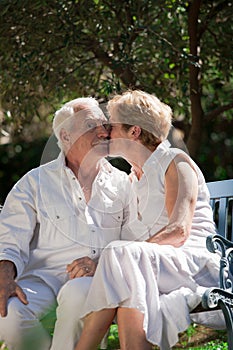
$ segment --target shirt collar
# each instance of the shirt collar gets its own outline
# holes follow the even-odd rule
[[[99,160],[100,168],[99,174],[96,176],[99,177],[102,172],[110,174],[111,172],[112,174],[112,168],[111,164],[106,160],[108,159],[103,158]],[[56,160],[56,164],[58,168],[69,169],[66,164],[66,162],[64,152],[60,152]]]

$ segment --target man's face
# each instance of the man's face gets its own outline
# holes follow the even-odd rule
[[[88,155],[94,158],[98,158],[99,159],[107,155],[108,155],[108,139],[109,134],[105,126],[107,124],[107,120],[100,108],[96,107],[92,108],[84,107],[83,109],[77,112],[79,114],[75,116],[73,127],[70,133],[71,142],[71,146],[67,154],[67,158],[71,155],[81,162],[83,158]]]

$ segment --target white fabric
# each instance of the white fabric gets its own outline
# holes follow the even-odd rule
[[[56,311],[57,315],[57,320],[55,325],[51,349],[49,350],[73,350],[81,334],[83,326],[83,322],[80,317],[80,312],[84,303],[91,283],[92,277],[81,277],[83,278],[78,278],[68,281],[60,290],[57,298],[58,306]]]
[[[16,265],[18,278],[33,275],[41,278],[57,293],[60,288],[68,279],[65,266],[77,258],[85,256],[98,260],[103,247],[113,240],[121,238],[121,232],[128,232],[127,223],[129,219],[129,208],[133,203],[130,193],[130,185],[126,174],[111,166],[107,161],[103,161],[102,167],[93,184],[92,196],[87,207],[79,182],[70,169],[65,166],[63,154],[58,159],[35,169],[26,174],[14,187],[7,198],[0,216],[0,260],[10,260]],[[35,233],[36,224],[37,228]]]
[[[56,306],[56,298],[51,288],[42,281],[36,277],[30,276],[30,278],[21,279],[18,283],[24,291],[26,293],[29,304],[26,306],[20,302],[18,298],[10,298],[8,302],[8,317],[0,317],[0,339],[4,339],[5,343],[10,350],[27,350],[31,349],[38,350],[49,350],[51,343],[51,336],[42,326],[39,320],[41,318]]]
[[[164,189],[165,173],[169,165],[176,155],[181,154],[189,161],[195,170],[198,176],[198,196],[192,224],[191,235],[191,240],[200,241],[199,236],[206,238],[206,231],[215,232],[215,226],[213,220],[212,210],[209,204],[209,193],[202,172],[187,154],[179,149],[169,147],[169,141],[163,141],[147,160],[143,167],[143,177],[138,181],[135,175],[133,178],[133,186],[138,198],[138,211],[143,223],[148,226],[152,235],[167,225],[169,221],[166,210],[165,203],[165,191]],[[203,241],[198,245],[203,246]]]
[[[62,152],[57,159],[51,162],[34,169],[21,178],[11,191],[8,196],[0,215],[0,260],[11,260],[17,268],[17,282],[27,279],[32,282],[36,277],[42,280],[46,288],[50,288],[56,296],[61,287],[68,281],[68,275],[65,267],[75,259],[87,256],[97,261],[104,247],[110,242],[117,239],[121,239],[121,233],[127,236],[130,229],[128,225],[131,221],[131,215],[135,217],[134,211],[136,207],[130,191],[131,185],[126,174],[113,167],[106,160],[102,160],[100,170],[93,184],[91,199],[87,205],[79,183],[71,170],[66,167],[64,156]],[[35,320],[41,319],[45,313],[44,305],[40,303],[40,298],[36,296],[38,308],[34,309],[34,304],[30,305],[34,313]],[[141,222],[134,224],[136,229],[142,233],[147,230]],[[83,292],[80,288],[76,296],[81,298]],[[11,333],[12,339],[18,331],[17,327]],[[9,322],[7,317],[0,321]],[[21,308],[29,308],[20,303]],[[11,306],[13,302],[16,298],[11,298]],[[4,331],[1,335],[5,341]],[[69,319],[73,319],[72,314]],[[65,344],[64,348],[68,349]]]
[[[157,345],[162,349],[167,350],[178,342],[178,333],[185,330],[191,322],[188,301],[191,305],[192,298],[200,287],[218,286],[219,259],[208,251],[205,244],[207,235],[215,232],[215,227],[212,217],[212,211],[209,205],[209,193],[202,174],[196,165],[190,160],[195,168],[198,178],[198,198],[195,210],[193,223],[190,237],[183,247],[177,248],[168,245],[160,246],[156,244],[143,242],[112,242],[103,251],[83,309],[83,317],[91,312],[105,308],[120,307],[138,308],[144,315],[144,328],[148,341]],[[143,166],[144,174],[141,180],[134,183],[134,188],[137,192],[139,204],[139,214],[143,223],[147,226],[152,235],[169,222],[164,203],[164,174],[173,157],[182,151],[175,149],[169,149],[167,142],[163,142]]]
[[[92,277],[84,277],[80,278],[76,278],[69,281],[63,285],[59,292],[57,297],[57,301],[58,305],[56,310],[57,320],[55,324],[51,347],[50,350],[73,350],[76,344],[80,337],[83,327],[83,321],[80,316],[81,311],[90,287]],[[103,339],[101,349],[107,348],[107,339]]]

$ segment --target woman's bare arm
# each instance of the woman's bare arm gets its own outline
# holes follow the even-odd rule
[[[177,156],[170,164],[165,175],[165,203],[169,219],[169,223],[162,229],[147,240],[149,242],[161,244],[168,244],[177,247],[182,246],[189,236],[198,193],[198,184],[196,172],[186,158],[182,156]]]

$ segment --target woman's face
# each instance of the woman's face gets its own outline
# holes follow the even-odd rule
[[[122,123],[119,122],[116,113],[113,112],[110,117],[109,121],[111,126],[110,137],[109,152],[110,156],[119,156],[127,158],[127,155],[132,142],[130,128],[129,130],[125,130]]]

